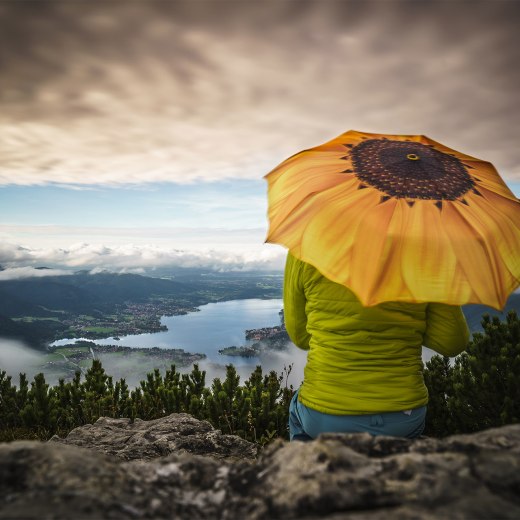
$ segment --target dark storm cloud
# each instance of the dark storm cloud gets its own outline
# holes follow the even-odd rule
[[[424,134],[469,154],[491,160],[507,179],[520,181],[520,152],[517,147],[518,135],[519,46],[518,30],[520,3],[512,1],[475,2],[471,1],[257,1],[200,0],[183,2],[129,1],[97,2],[70,1],[0,2],[0,183],[53,183],[65,184],[211,180],[236,177],[258,178],[294,151],[321,143],[351,128],[375,132]]]

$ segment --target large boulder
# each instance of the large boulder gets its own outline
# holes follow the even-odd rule
[[[241,493],[249,499],[258,497],[255,503],[250,502],[251,517],[255,518],[256,512],[265,510],[263,518],[312,518],[385,520],[389,518],[402,519],[520,519],[520,424],[469,435],[461,435],[443,439],[423,439],[414,441],[387,437],[374,437],[368,434],[327,434],[310,443],[273,444],[262,454],[252,478],[243,480]],[[251,470],[241,468],[238,473],[251,474]]]
[[[121,430],[127,429],[127,439],[132,439],[131,425],[104,419],[96,426],[82,427],[84,432],[107,432],[100,437],[93,436],[91,445],[78,429],[64,440],[45,443],[21,441],[0,445],[0,518],[39,519],[165,518],[207,519],[311,519],[326,518],[330,520],[445,519],[520,519],[520,424],[443,439],[424,438],[415,441],[386,437],[373,437],[367,434],[327,434],[310,443],[275,442],[252,459],[254,447],[235,437],[222,435],[205,422],[181,414],[158,420],[138,422],[138,433],[144,439],[125,452]],[[190,450],[198,443],[182,443],[183,430],[186,438],[204,437],[211,439],[226,437],[225,442],[236,440],[238,450],[222,450],[218,456],[198,455]],[[165,432],[168,455],[161,455],[144,440],[150,430],[152,442],[168,423],[176,434]],[[115,448],[110,448],[111,430]],[[74,446],[81,437],[82,447]],[[140,445],[144,456],[138,457]]]
[[[228,466],[212,458],[184,454],[168,456],[154,461],[126,461],[88,449],[54,443],[42,443],[26,441],[19,441],[8,444],[0,444],[0,519],[27,519],[42,520],[46,519],[81,520],[151,518],[156,519],[187,518],[218,518],[222,502],[226,496]]]
[[[149,421],[124,419],[100,418],[94,423],[75,428],[63,439],[55,436],[49,441],[65,444],[89,448],[127,460],[150,460],[173,453],[185,452],[201,455],[206,455],[220,459],[235,459],[254,458],[257,454],[257,446],[235,435],[223,435],[220,431],[213,428],[209,422],[197,420],[188,414],[180,413]]]

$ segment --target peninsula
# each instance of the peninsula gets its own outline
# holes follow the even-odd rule
[[[286,350],[290,339],[283,323],[278,326],[246,330],[245,333],[245,339],[248,341],[254,341],[254,343],[248,345],[227,347],[219,350],[219,353],[223,355],[243,357],[256,357],[263,353],[271,351],[282,351]]]
[[[105,367],[110,367],[111,372],[118,378],[122,377],[132,379],[145,378],[147,374],[157,369],[164,370],[169,369],[173,363],[178,368],[189,367],[206,358],[206,354],[186,352],[182,349],[151,348],[127,347],[119,345],[99,345],[90,341],[76,341],[75,343],[62,346],[50,347],[42,359],[41,369],[50,380],[57,379],[71,380],[78,371],[83,373],[90,368],[93,359],[100,359]]]

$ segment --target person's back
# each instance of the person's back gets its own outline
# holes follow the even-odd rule
[[[467,345],[469,332],[460,307],[441,304],[388,302],[372,307],[364,307],[349,288],[326,279],[316,268],[288,254],[284,286],[284,312],[286,328],[292,340],[298,347],[309,350],[303,383],[299,391],[298,402],[312,411],[333,416],[363,416],[396,412],[407,414],[426,405],[428,398],[422,374],[422,345],[427,346],[444,355],[453,356],[461,352]],[[382,429],[381,433],[393,434]],[[373,434],[379,431],[369,429]]]

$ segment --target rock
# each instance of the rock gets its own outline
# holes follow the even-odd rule
[[[268,498],[269,514],[271,518],[293,518],[312,517],[372,519],[400,518],[520,519],[520,424],[473,434],[456,436],[442,440],[436,439],[409,440],[386,437],[373,437],[368,434],[327,434],[312,442],[303,444],[275,445],[267,449],[258,463],[262,469],[248,491],[251,496],[263,495]],[[338,516],[339,511],[357,511],[356,515]]]
[[[127,460],[148,460],[182,451],[194,454],[206,455],[219,459],[251,459],[257,456],[257,446],[237,436],[224,435],[207,421],[200,421],[185,413],[180,413],[149,421],[137,419],[133,422],[128,419],[99,418],[95,423],[73,429],[64,440],[55,436],[49,441],[89,448]]]
[[[445,519],[520,519],[520,425],[513,425],[472,434],[439,439],[425,438],[414,441],[387,437],[373,437],[367,434],[327,434],[310,443],[291,443],[277,441],[262,451],[256,460],[237,437],[223,435],[205,422],[180,414],[153,421],[130,422],[104,419],[94,425],[77,429],[65,439],[44,443],[24,441],[0,444],[0,518],[39,519],[165,518],[198,519],[272,519],[385,520],[392,518],[408,520]],[[194,454],[198,441],[183,443],[182,436],[200,439],[205,455]],[[205,451],[212,442],[217,443],[218,456],[209,456]],[[160,455],[161,448],[155,448],[159,438],[163,438],[168,455]],[[94,432],[90,448],[74,446],[78,443],[88,446],[88,432]],[[130,440],[131,449],[124,450],[124,435]],[[215,440],[206,445],[201,441],[205,436]],[[238,442],[234,452],[227,443]],[[238,456],[241,449],[246,456],[242,459]],[[141,441],[131,441],[135,434]],[[111,434],[115,442],[111,449]]]
[[[226,493],[227,466],[212,458],[183,454],[165,457],[157,461],[126,461],[88,449],[54,443],[42,443],[26,441],[0,445],[0,519],[76,519],[189,518],[216,518]]]

